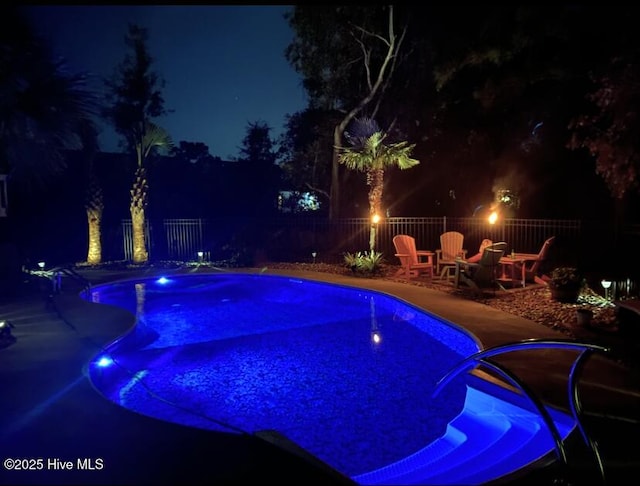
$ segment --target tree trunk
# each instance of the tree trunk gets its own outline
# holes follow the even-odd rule
[[[375,250],[376,240],[377,227],[377,223],[370,222],[370,236],[369,241],[370,253],[372,256]]]
[[[88,227],[88,246],[87,263],[91,265],[96,265],[101,263],[101,230],[102,210],[98,208],[87,209]]]
[[[371,170],[368,176],[370,183],[369,197],[370,215],[373,218],[376,214],[383,217],[382,202],[384,183],[384,170],[382,169]]]
[[[101,236],[101,228],[104,205],[103,191],[93,170],[91,162],[89,164],[89,178],[86,196],[85,210],[86,210],[88,226],[88,240],[87,263],[91,265],[96,265],[101,263],[102,259]]]
[[[145,226],[145,218],[144,209],[140,208],[131,208],[132,226],[133,250],[133,263],[140,264],[148,262],[148,254],[146,249]]]
[[[382,210],[382,201],[384,178],[384,169],[375,169],[377,170],[372,170],[367,174],[367,178],[370,185],[370,189],[368,194],[369,206],[370,228],[370,241],[369,241],[371,255],[375,251],[376,237],[378,222],[374,222],[374,218],[376,215],[381,219],[383,215]]]
[[[329,210],[329,219],[339,218],[340,213],[340,201],[339,158],[339,154],[342,143],[342,134],[346,125],[344,121],[334,127],[334,135],[331,176]]]
[[[146,171],[144,167],[139,167],[136,172],[136,176],[131,194],[131,203],[130,208],[132,223],[133,251],[133,263],[140,264],[148,262],[148,253],[146,248],[145,227],[145,210],[147,198],[147,192]]]

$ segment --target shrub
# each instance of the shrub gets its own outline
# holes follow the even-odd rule
[[[582,276],[575,267],[556,267],[551,273],[549,284],[552,287],[557,289],[570,288],[579,288],[583,286],[584,280]]]
[[[561,302],[576,302],[586,281],[581,275],[575,267],[559,267],[554,269],[551,273],[549,284],[552,299]]]
[[[345,264],[353,273],[365,276],[369,276],[381,273],[382,265],[384,261],[382,253],[373,251],[369,252],[359,252],[355,253],[346,252],[344,255],[344,260]]]

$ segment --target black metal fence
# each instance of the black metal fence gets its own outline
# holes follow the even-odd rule
[[[227,258],[230,253],[241,251],[258,259],[289,262],[318,262],[342,263],[344,252],[369,251],[370,220],[363,218],[339,219],[334,220],[294,215],[267,219],[241,218],[191,219],[169,219],[148,222],[149,257],[154,260],[196,260],[202,251],[205,259],[215,261]],[[408,234],[415,237],[418,248],[434,250],[439,247],[439,236],[446,231],[459,231],[465,235],[465,247],[470,254],[475,252],[484,238],[508,242],[508,251],[537,253],[546,239],[555,235],[554,257],[558,262],[575,264],[594,271],[622,265],[625,274],[636,270],[635,249],[640,247],[640,224],[632,224],[616,229],[612,223],[593,222],[577,220],[517,219],[502,220],[493,225],[481,218],[417,217],[393,217],[382,220],[376,227],[376,251],[382,252],[387,260],[394,262],[393,235]],[[123,254],[115,257],[130,260],[132,255],[131,238],[131,220],[122,220]],[[625,260],[624,255],[635,256]]]

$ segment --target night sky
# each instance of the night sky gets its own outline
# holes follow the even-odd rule
[[[291,6],[32,6],[27,9],[37,30],[52,43],[54,53],[66,59],[72,72],[90,73],[92,86],[103,90],[102,79],[112,74],[127,52],[124,40],[129,22],[147,28],[149,36],[148,49],[155,62],[152,67],[166,82],[164,90],[165,108],[174,112],[155,121],[169,131],[176,145],[181,141],[205,142],[211,154],[226,159],[236,157],[248,124],[260,121],[265,122],[272,128],[271,135],[275,139],[282,131],[287,115],[302,110],[306,105],[306,96],[299,77],[285,59],[284,50],[294,36],[283,15]],[[102,151],[118,151],[118,140],[112,130],[104,127],[100,142]]]

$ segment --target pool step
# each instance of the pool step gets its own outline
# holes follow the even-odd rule
[[[469,386],[464,409],[450,424],[442,437],[416,453],[397,462],[353,478],[358,484],[482,484],[499,478],[526,466],[553,451],[554,443],[550,433],[538,414],[513,403],[498,399],[493,395]],[[554,411],[554,419],[558,424],[564,438],[574,425],[571,418]]]
[[[455,476],[456,484],[480,484],[486,482],[488,477],[499,478],[514,473],[514,464],[520,464],[524,467],[551,454],[555,460],[555,443],[550,431],[538,416],[524,415],[520,417],[511,415],[513,427],[508,435],[493,450],[498,455],[492,460],[486,460],[484,465],[480,464],[477,468],[467,468],[458,472],[463,473]],[[565,439],[573,429],[575,424],[572,418],[558,412],[550,410],[552,416],[562,438]],[[538,430],[533,434],[530,428],[538,426]],[[504,454],[505,449],[509,451],[508,455]]]

